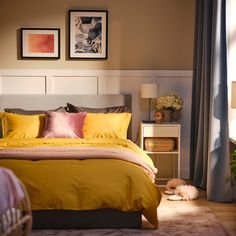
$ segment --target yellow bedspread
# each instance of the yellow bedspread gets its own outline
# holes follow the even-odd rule
[[[32,210],[53,209],[78,210],[91,210],[101,208],[111,208],[126,211],[141,211],[150,223],[157,227],[157,208],[161,199],[161,194],[157,187],[141,166],[136,165],[123,160],[98,158],[100,159],[72,160],[73,159],[64,160],[24,160],[0,159],[0,166],[11,169],[20,178],[27,188],[31,202]],[[49,146],[88,146],[105,147],[121,149],[129,149],[139,154],[149,165],[153,165],[152,160],[136,145],[129,140],[119,139],[103,139],[31,139],[27,140],[19,139],[0,139],[0,148],[19,148]]]

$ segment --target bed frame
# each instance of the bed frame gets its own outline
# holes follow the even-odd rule
[[[99,210],[85,211],[57,210],[46,210],[34,211],[32,212],[33,218],[33,228],[41,229],[64,228],[70,229],[75,228],[141,228],[141,212],[124,212],[114,209],[97,209]],[[19,108],[31,110],[45,110],[54,109],[58,107],[65,106],[67,102],[80,106],[96,108],[100,108],[125,105],[129,107],[130,111],[132,111],[132,105],[131,95],[94,95],[96,94],[88,95],[29,95],[31,94],[23,95],[11,95],[5,94],[0,96],[0,111],[4,111],[4,108]],[[131,137],[131,124],[128,131],[128,137]]]
[[[50,94],[34,95],[29,94],[25,95],[17,95],[5,94],[0,96],[0,111],[3,111],[7,107],[19,107],[25,109],[33,109],[37,110],[41,109],[53,109],[62,106],[66,106],[67,102],[77,105],[82,106],[96,108],[127,105],[131,110],[131,95],[124,95],[116,94],[118,95],[112,94],[113,95],[107,94],[99,95],[95,94],[77,95],[54,95]]]

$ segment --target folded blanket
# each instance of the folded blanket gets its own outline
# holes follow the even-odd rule
[[[6,212],[8,208],[16,206],[19,203],[24,199],[25,195],[23,190],[19,183],[18,179],[17,178],[11,170],[5,168],[1,168],[0,166],[0,184],[1,188],[0,195],[0,216]]]
[[[92,159],[96,158],[111,159],[118,159],[126,161],[142,166],[153,180],[155,179],[155,174],[157,173],[157,169],[144,161],[144,159],[140,158],[139,154],[136,153],[130,150],[113,148],[91,147],[37,147],[33,148],[20,148],[0,149],[0,158],[17,159],[42,160],[40,159]]]
[[[18,139],[2,139],[0,142],[0,159],[27,159],[31,160],[52,159],[92,159],[96,158],[111,159],[118,159],[126,161],[143,167],[146,171],[146,172],[152,179],[154,181],[157,170],[148,156],[136,145],[129,140],[115,139],[30,139],[26,140]]]

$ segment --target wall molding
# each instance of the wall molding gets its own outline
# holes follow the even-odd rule
[[[95,94],[108,93],[115,94],[120,93],[119,86],[123,78],[130,80],[133,78],[141,78],[146,83],[155,81],[159,78],[167,77],[170,78],[179,78],[192,77],[192,70],[78,70],[60,69],[62,70],[54,69],[12,69],[0,69],[0,94],[66,94]]]
[[[142,76],[147,77],[145,76],[154,77],[161,77],[165,76],[170,77],[179,77],[177,76],[186,77],[191,77],[192,75],[192,70],[84,70],[66,69],[68,70],[62,69],[63,70],[58,69],[54,70],[55,69],[39,69],[41,70],[35,69],[0,69],[0,76],[47,76],[66,76],[64,75],[71,76],[95,76],[93,75],[102,76],[123,76],[121,77],[128,76]]]

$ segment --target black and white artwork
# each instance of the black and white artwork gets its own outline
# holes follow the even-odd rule
[[[70,26],[70,51],[69,58],[90,59],[107,59],[107,21],[108,15],[107,17],[108,12],[106,10],[102,11],[87,11],[69,10],[70,20],[69,18]]]

